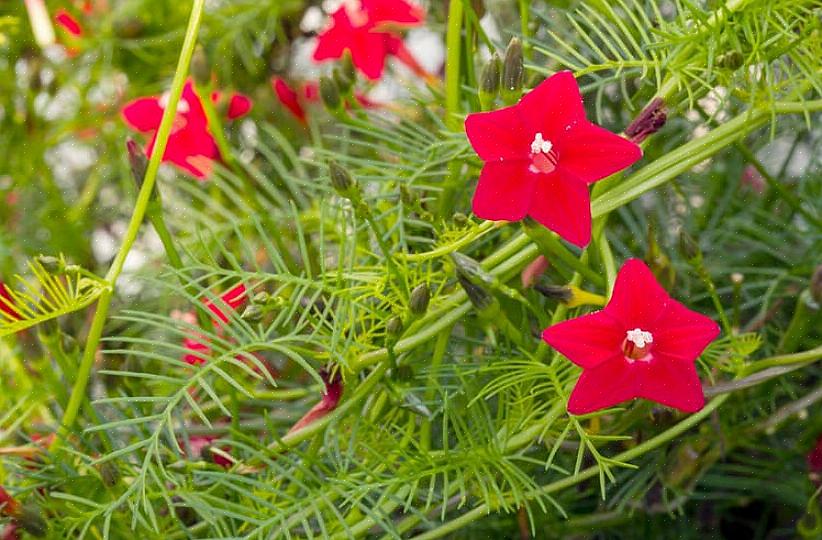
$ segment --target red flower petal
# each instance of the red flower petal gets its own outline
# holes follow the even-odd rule
[[[520,114],[523,120],[533,133],[542,132],[546,139],[557,144],[580,123],[587,122],[582,100],[576,80],[570,71],[561,71],[548,78],[524,96],[518,104]],[[528,140],[529,145],[533,135]]]
[[[656,322],[669,304],[670,297],[666,291],[659,285],[650,269],[640,259],[629,259],[622,267],[617,276],[611,299],[605,309],[610,315],[624,324],[626,328],[638,327],[655,333],[660,331]]]
[[[240,283],[219,297],[223,304],[234,310],[244,303],[246,296],[247,290],[244,284]],[[224,323],[228,322],[229,318],[222,310],[223,306],[208,299],[203,300],[205,306]]]
[[[646,399],[689,413],[696,412],[704,406],[704,396],[701,383],[695,367],[692,361],[686,361],[670,357],[657,353],[655,348],[652,361],[648,362],[637,361],[633,365],[643,372],[636,378],[639,382],[637,396]]]
[[[219,158],[219,153],[213,137],[203,128],[187,124],[183,128],[173,132],[169,138],[163,158],[163,162],[170,162],[199,179],[204,179],[208,177],[210,172],[204,164]],[[152,154],[156,138],[156,134],[146,149],[148,157]]]
[[[629,365],[620,353],[591,369],[585,369],[576,384],[571,394],[567,408],[572,414],[585,414],[615,405],[636,397],[637,391],[637,379],[635,370],[631,369],[635,365]]]
[[[352,62],[356,68],[360,70],[366,77],[372,80],[377,80],[381,78],[384,69],[387,56],[389,52],[386,46],[385,34],[377,32],[364,32],[360,31],[349,46]]]
[[[184,355],[183,360],[191,365],[200,365],[205,363],[210,352],[210,347],[207,345],[191,338],[185,338],[183,342],[184,347],[191,352]]]
[[[558,234],[567,241],[582,248],[590,242],[591,233],[590,197],[587,185],[583,182],[564,172],[561,168],[554,173],[546,175],[539,175],[536,184],[536,192],[532,195],[531,205],[528,214],[540,223]]]
[[[585,121],[569,132],[558,144],[562,167],[570,171],[577,177],[589,183],[602,179],[628,167],[642,157],[642,152],[639,146],[628,140],[605,129]]]
[[[344,8],[339,8],[331,17],[331,22],[329,26],[318,35],[316,47],[312,56],[315,61],[321,61],[331,59],[337,59],[342,57],[343,53],[349,44],[349,37],[353,33],[354,29],[346,13]]]
[[[276,77],[272,79],[272,86],[279,100],[282,104],[287,109],[302,123],[306,123],[306,113],[299,101],[298,93],[293,89],[281,78]]]
[[[598,311],[584,316],[562,322],[545,329],[542,335],[543,340],[576,364],[587,369],[592,368],[619,354],[625,336],[625,332],[621,324],[603,311]]]
[[[817,441],[815,448],[807,455],[807,459],[808,465],[811,471],[817,473],[822,472],[822,436],[820,436]]]
[[[527,170],[528,164],[524,161],[509,161],[489,162],[485,164],[480,175],[479,182],[473,198],[473,212],[480,218],[491,220],[502,220],[515,221],[524,218],[531,204],[537,176]]]
[[[240,93],[233,93],[230,99],[228,107],[227,115],[230,120],[234,120],[247,114],[250,110],[252,106],[252,100],[247,96]]]
[[[82,28],[78,21],[69,13],[65,9],[61,8],[56,11],[55,18],[55,22],[70,34],[76,37],[82,36],[83,32]]]
[[[207,118],[200,99],[194,88],[192,80],[188,79],[185,84],[181,97],[181,102],[178,106],[177,113],[183,115],[191,129],[198,129],[206,130],[208,125]]]
[[[465,121],[466,134],[472,146],[482,160],[490,162],[498,160],[523,159],[530,159],[530,145],[534,135],[529,135],[515,105],[490,112],[476,113],[468,115]],[[518,181],[515,176],[511,181]]]
[[[147,98],[139,98],[128,103],[122,108],[121,113],[125,122],[132,128],[141,132],[150,132],[158,129],[162,117],[163,111],[159,104],[159,99],[152,97]]]
[[[361,0],[361,7],[367,13],[370,23],[375,24],[383,22],[387,22],[408,25],[417,25],[423,23],[425,16],[425,12],[420,6],[403,0]]]
[[[702,352],[720,333],[720,328],[718,324],[708,317],[687,308],[673,299],[669,299],[665,309],[659,319],[655,322],[653,334],[654,338],[654,350],[671,357],[690,361],[699,356]]]

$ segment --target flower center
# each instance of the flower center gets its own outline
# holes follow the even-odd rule
[[[636,360],[647,361],[651,361],[650,346],[653,342],[653,335],[649,332],[638,328],[626,331],[626,336],[622,348],[626,359],[631,363]]]
[[[531,158],[532,162],[530,166],[531,171],[537,173],[549,173],[555,170],[558,157],[557,153],[553,149],[553,143],[549,140],[544,139],[541,132],[537,132],[531,144]]]

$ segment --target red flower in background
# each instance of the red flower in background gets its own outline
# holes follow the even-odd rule
[[[229,468],[234,464],[229,459],[220,453],[214,452],[207,452],[207,455],[203,455],[205,449],[212,448],[212,443],[218,438],[214,436],[203,435],[199,436],[193,436],[189,438],[189,443],[193,456],[203,459],[209,459],[218,465],[224,468]],[[221,450],[227,452],[229,447],[222,447]]]
[[[57,25],[58,25],[71,35],[75,37],[81,37],[83,34],[83,30],[79,22],[68,12],[65,9],[61,8],[57,10],[54,18]]]
[[[209,131],[207,119],[200,100],[189,79],[185,85],[178,107],[177,113],[162,161],[172,163],[200,180],[208,177],[213,167],[213,162],[220,160],[219,151],[213,137]],[[151,155],[167,99],[167,95],[135,99],[125,105],[121,112],[126,123],[134,130],[153,135],[146,151],[147,155]],[[228,120],[234,120],[248,113],[251,107],[251,100],[245,95],[234,93],[229,96],[227,114]],[[216,92],[211,95],[212,101],[217,102],[221,99],[221,94]]]
[[[0,310],[6,317],[14,320],[18,320],[21,318],[19,313],[14,308],[13,300],[7,286],[0,280]],[[3,321],[4,316],[0,314],[0,321]]]
[[[204,305],[214,316],[213,323],[217,330],[231,318],[225,313],[224,306],[236,311],[247,299],[247,289],[244,284],[239,284],[220,296],[221,302],[216,302],[205,297],[202,301]],[[199,365],[206,362],[211,349],[207,337],[200,335],[185,338],[183,342],[184,347],[189,351],[184,355],[183,360],[192,365]],[[196,324],[197,320],[195,314],[191,312],[186,312],[179,317],[190,324]]]
[[[394,55],[420,76],[429,76],[408,51],[399,35],[392,31],[394,27],[420,25],[424,19],[424,13],[421,8],[404,0],[350,0],[344,2],[331,16],[331,24],[318,37],[313,59],[318,62],[326,60],[342,58],[346,50],[350,52],[353,65],[370,79],[377,80],[382,76],[387,56]]]
[[[305,125],[307,121],[307,113],[304,106],[309,103],[315,103],[320,101],[319,84],[315,81],[310,81],[302,83],[297,90],[293,88],[283,79],[275,76],[271,81],[272,87],[280,103],[298,120]],[[377,107],[378,105],[370,100],[363,93],[355,92],[354,96],[361,106],[367,108]]]
[[[812,473],[822,473],[822,435],[820,435],[814,448],[807,456],[807,460],[809,468]]]
[[[690,310],[671,298],[655,279],[649,268],[638,259],[631,259],[624,264],[617,277],[612,297],[603,310],[551,326],[544,331],[542,339],[584,370],[569,398],[568,411],[574,414],[582,414],[609,407],[634,398],[643,398],[687,412],[695,412],[704,406],[704,397],[694,361],[704,349],[720,332],[718,325],[708,317]]]
[[[530,216],[571,243],[583,247],[589,243],[591,235],[590,199],[587,185],[628,167],[642,157],[641,149],[635,144],[592,123],[587,120],[578,86],[571,72],[565,71],[553,75],[524,96],[516,105],[490,112],[470,114],[464,122],[468,138],[484,164],[473,199],[473,212],[483,219],[515,221]]]

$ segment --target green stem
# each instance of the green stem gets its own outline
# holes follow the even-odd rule
[[[456,0],[449,3],[448,22],[446,40],[446,77],[445,100],[445,124],[453,131],[460,131],[462,127],[459,117],[460,107],[460,83],[461,75],[460,71],[462,46],[463,4],[462,0]],[[443,185],[443,190],[440,195],[439,216],[442,220],[451,212],[455,195],[456,183],[459,179],[461,166],[460,162],[455,160],[448,165],[448,173]]]
[[[157,175],[168,141],[176,114],[177,106],[181,96],[188,72],[188,68],[195,45],[204,7],[205,0],[193,0],[191,13],[171,89],[168,104],[163,114],[156,138],[155,144],[130,222],[119,250],[105,278],[110,286],[100,296],[70,398],[64,413],[53,448],[62,440],[74,424],[88,384],[97,351],[113,296],[114,288],[123,268],[127,256],[137,238],[143,219],[152,197]]]
[[[437,372],[447,351],[447,347],[453,327],[449,327],[440,333],[435,344],[431,363],[429,367],[428,381],[426,385],[426,401],[431,404],[436,396],[437,378]],[[432,424],[430,418],[424,418],[421,425],[420,444],[420,448],[425,451],[429,450],[431,446]]]
[[[708,403],[702,410],[656,436],[633,448],[619,454],[613,458],[614,461],[623,462],[628,462],[653,450],[672,440],[699,423],[713,412],[727,399],[729,395],[723,395]],[[498,503],[492,507],[485,502],[470,511],[430,531],[414,537],[413,540],[429,540],[441,537],[458,530],[472,522],[489,514],[502,504]],[[601,469],[595,465],[579,472],[575,475],[567,477],[544,486],[527,497],[533,497],[541,495],[548,495],[575,485],[599,474]]]

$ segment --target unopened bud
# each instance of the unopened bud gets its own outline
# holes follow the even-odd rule
[[[264,305],[268,304],[271,299],[270,294],[265,291],[261,291],[254,295],[252,299],[252,303],[257,304]]]
[[[144,152],[137,142],[130,138],[128,138],[126,144],[130,166],[133,178],[137,185],[138,189],[142,187],[143,182],[148,164],[148,160]]]
[[[689,261],[697,261],[700,257],[700,249],[695,239],[683,229],[680,231],[679,240],[679,248],[680,252],[685,259]]]
[[[625,128],[624,133],[634,143],[639,144],[650,135],[656,132],[664,126],[667,120],[667,109],[662,98],[657,97]]]
[[[15,520],[20,527],[31,535],[37,537],[45,537],[48,530],[47,524],[41,515],[40,509],[36,505],[30,504],[26,504],[22,508]]]
[[[744,281],[744,274],[737,272],[735,272],[730,275],[730,279],[733,285],[737,286],[741,285]]]
[[[249,322],[254,323],[261,321],[263,319],[264,313],[262,309],[256,304],[251,304],[246,307],[241,316],[242,319]]]
[[[118,467],[111,461],[108,461],[101,464],[98,469],[104,485],[110,488],[114,486],[119,482],[120,474]]]
[[[524,73],[523,54],[521,41],[516,37],[511,39],[505,53],[502,76],[502,85],[501,94],[506,104],[511,104],[517,101],[521,96]]]
[[[521,273],[521,277],[522,287],[527,288],[533,286],[539,280],[540,276],[546,272],[551,265],[545,256],[539,255],[536,259],[529,264]]]
[[[481,266],[476,260],[468,256],[458,252],[452,252],[450,256],[456,267],[459,272],[464,274],[467,278],[476,283],[480,282],[490,285],[496,284],[495,278],[484,269]]]
[[[335,161],[329,161],[329,173],[332,185],[337,192],[337,193],[346,198],[351,199],[354,194],[356,185],[353,178],[347,169]]]
[[[340,67],[335,67],[332,73],[334,82],[336,83],[339,90],[342,94],[347,94],[351,89],[353,87],[354,81],[348,74],[345,70]]]
[[[191,59],[190,69],[192,77],[196,85],[206,87],[211,81],[211,70],[208,58],[202,45],[197,45]]]
[[[386,331],[388,335],[392,337],[396,337],[401,334],[403,329],[403,325],[402,321],[399,317],[395,316],[387,321],[386,327]]]
[[[341,61],[340,68],[344,76],[353,83],[357,81],[357,73],[350,52],[346,51]]]
[[[324,76],[319,79],[320,81],[319,86],[321,98],[327,109],[331,112],[338,112],[341,108],[341,100],[339,87],[332,77]]]
[[[420,316],[425,314],[428,308],[430,300],[430,290],[428,284],[422,283],[413,289],[410,296],[409,305],[409,309],[411,313],[417,316]]]
[[[719,67],[735,70],[742,66],[744,62],[744,57],[742,53],[736,50],[733,50],[717,56],[716,63]]]
[[[37,263],[41,265],[46,271],[52,274],[57,274],[62,272],[64,268],[64,265],[61,260],[52,256],[40,255],[36,257]]]
[[[464,213],[458,212],[453,215],[453,220],[455,225],[459,227],[465,227],[468,223],[468,217]]]
[[[501,77],[501,62],[499,54],[495,53],[484,67],[481,74],[480,80],[479,97],[482,110],[486,111],[493,108],[493,103],[499,92]]]
[[[481,312],[487,310],[493,304],[494,299],[484,288],[474,284],[468,276],[463,272],[459,270],[457,272],[457,277],[460,284],[465,291],[469,299],[476,309]]]

